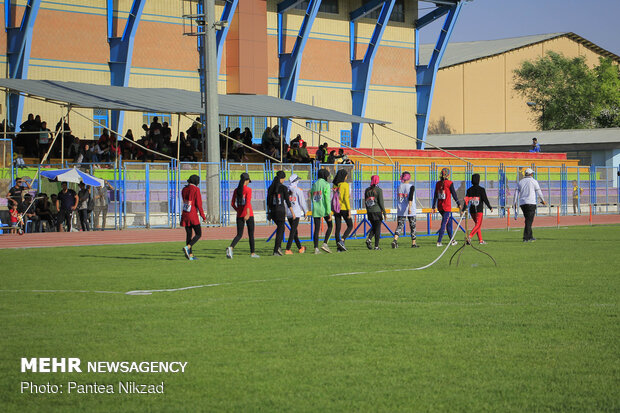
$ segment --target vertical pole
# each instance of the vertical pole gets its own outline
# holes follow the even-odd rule
[[[61,120],[61,165],[61,169],[64,162],[64,129],[65,117],[64,114]]]
[[[220,199],[219,174],[218,168],[220,157],[218,118],[219,114],[217,84],[217,68],[215,24],[215,0],[202,0],[203,8],[205,14],[204,41],[203,55],[205,72],[203,78],[205,95],[204,99],[205,109],[204,117],[206,122],[205,128],[206,148],[207,173],[207,185],[209,196],[206,201],[210,223],[219,223],[220,219],[219,197]]]
[[[558,204],[557,209],[557,220],[556,225],[557,223],[557,228],[559,228],[560,224],[560,207]]]

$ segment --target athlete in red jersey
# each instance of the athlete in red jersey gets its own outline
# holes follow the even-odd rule
[[[432,206],[434,213],[435,207],[442,217],[442,221],[438,235],[437,246],[439,247],[443,246],[441,242],[446,229],[451,240],[452,238],[452,224],[450,220],[451,216],[451,198],[455,198],[454,199],[460,208],[460,203],[457,197],[453,182],[449,180],[450,174],[450,170],[444,167],[441,171],[440,180],[436,183]],[[458,243],[454,240],[450,245],[455,245]]]
[[[197,175],[193,175],[187,180],[188,184],[183,188],[182,192],[183,206],[182,204],[181,226],[185,227],[186,233],[186,245],[183,250],[187,259],[192,260],[198,259],[193,254],[192,247],[201,238],[201,228],[198,213],[204,222],[206,219],[202,206],[202,201],[200,191],[198,187],[200,179]],[[192,237],[192,230],[195,235]]]

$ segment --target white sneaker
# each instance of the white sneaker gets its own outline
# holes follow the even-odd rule
[[[436,245],[438,246],[436,247],[442,247],[443,246],[442,243],[438,242]]]
[[[322,250],[328,253],[331,253],[331,251],[327,243],[323,243],[321,247]]]
[[[233,248],[231,248],[230,246],[226,248],[226,256],[228,259],[232,259],[233,257]]]
[[[449,244],[452,246],[454,246],[458,244],[459,243],[455,240],[454,240]]]
[[[319,254],[321,253],[319,249],[320,248],[315,248],[314,250],[314,254]]]

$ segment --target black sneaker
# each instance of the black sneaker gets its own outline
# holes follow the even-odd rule
[[[378,247],[374,247],[374,250],[381,250],[381,248],[377,246]]]
[[[347,251],[347,250],[343,241],[338,241],[340,242],[337,242],[338,251]]]
[[[394,249],[398,248],[398,244],[397,240],[393,240],[391,244],[391,247]]]
[[[368,237],[366,240],[366,245],[369,250],[372,250],[373,249],[371,241]]]
[[[411,248],[420,248],[418,244],[412,244]]]

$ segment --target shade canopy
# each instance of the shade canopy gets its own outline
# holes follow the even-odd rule
[[[97,187],[104,187],[104,180],[93,176],[86,173],[74,167],[75,168],[56,170],[49,170],[41,171],[40,175],[52,181],[80,183],[82,182],[86,185]]]
[[[8,91],[42,99],[59,104],[65,104],[75,108],[80,108],[194,115],[204,113],[201,103],[201,96],[199,92],[167,88],[139,88],[98,85],[74,82],[67,82],[44,80],[0,79],[0,87]],[[355,116],[337,111],[263,95],[219,95],[219,114],[223,116],[239,116],[272,117],[332,121],[337,122],[386,124],[391,122]]]

